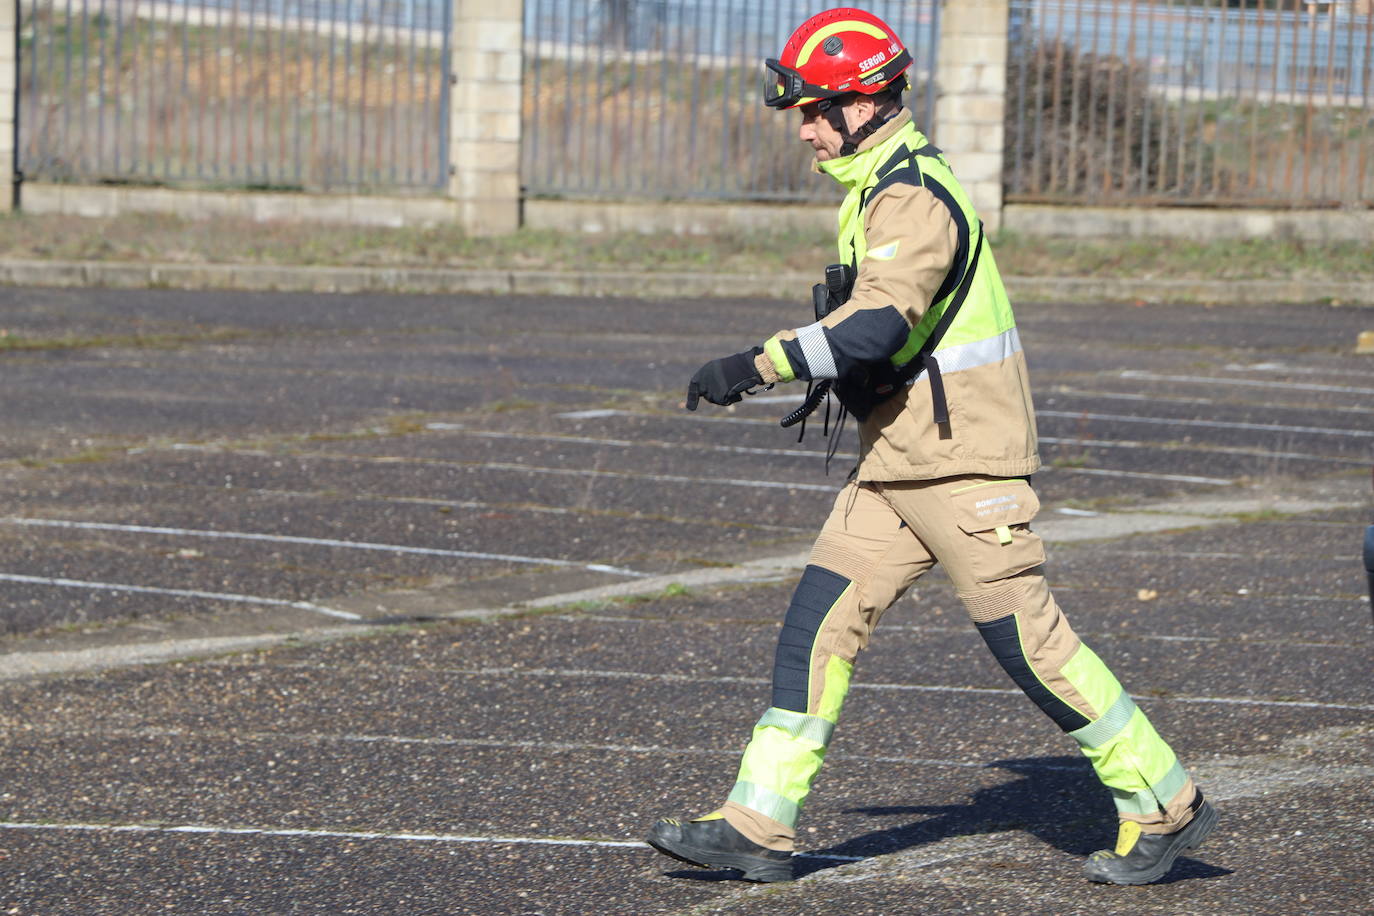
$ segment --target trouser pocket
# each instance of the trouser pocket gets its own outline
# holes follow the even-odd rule
[[[1026,479],[1016,478],[975,483],[952,490],[949,495],[951,513],[957,525],[968,537],[967,547],[970,569],[979,582],[997,581],[1043,564],[1045,556],[1041,539],[1030,531],[1029,524],[1039,510],[1039,501]]]

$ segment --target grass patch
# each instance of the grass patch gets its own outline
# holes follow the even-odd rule
[[[101,347],[124,348],[166,349],[192,343],[222,342],[238,340],[254,335],[250,332],[230,329],[215,329],[200,333],[179,333],[120,335],[102,335],[86,337],[70,336],[47,338],[28,338],[0,332],[0,352],[15,351],[48,351],[97,348]]]
[[[815,273],[835,258],[834,239],[827,233],[796,230],[728,231],[706,236],[653,233],[585,234],[526,229],[504,236],[475,238],[455,226],[420,228],[361,227],[227,219],[197,220],[159,214],[131,214],[103,219],[17,213],[0,217],[0,249],[16,260],[85,260],[106,262],[444,268],[756,273],[765,271]],[[1374,263],[1365,244],[1354,242],[1311,243],[1293,239],[1194,241],[1178,239],[1089,240],[1027,237],[1004,231],[992,243],[1004,275],[1157,278],[1211,280],[1315,279],[1374,280]],[[131,342],[127,340],[26,342],[0,337],[0,349],[40,349]],[[178,334],[131,339],[143,346],[183,342]]]
[[[619,608],[627,608],[667,599],[688,598],[692,593],[683,583],[671,583],[656,593],[609,597],[601,599],[586,599],[537,610],[539,614],[561,613],[592,614]]]
[[[1252,522],[1259,522],[1280,520],[1288,518],[1290,514],[1271,508],[1263,508],[1256,510],[1231,514],[1236,521],[1245,523]]]

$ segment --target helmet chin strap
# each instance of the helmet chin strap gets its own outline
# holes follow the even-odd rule
[[[882,127],[893,116],[876,114],[850,134],[843,112],[843,105],[828,99],[829,104],[822,103],[822,112],[832,127],[840,134],[842,142],[839,155],[845,157],[854,154],[862,141]]]

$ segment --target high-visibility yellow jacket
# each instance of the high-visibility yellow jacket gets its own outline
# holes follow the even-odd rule
[[[862,143],[856,153],[817,165],[849,190],[838,214],[840,260],[856,267],[857,275],[849,301],[814,324],[775,334],[755,361],[764,382],[833,379],[835,391],[860,422],[859,480],[890,481],[978,474],[1005,477],[1027,476],[1039,467],[1035,422],[1025,361],[1010,304],[977,215],[942,154],[913,125],[905,109]],[[936,423],[937,397],[932,397],[931,372],[923,368],[922,349],[949,309],[954,313],[932,350],[948,411],[948,422]]]

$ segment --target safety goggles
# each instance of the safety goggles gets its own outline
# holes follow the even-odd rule
[[[807,82],[799,71],[781,64],[778,59],[766,59],[764,74],[764,101],[769,108],[784,109],[794,107],[806,99],[821,100],[823,111],[836,100],[852,94],[855,90],[836,91]],[[886,77],[888,73],[900,73],[910,66],[912,59],[910,53],[903,48],[900,53],[876,70],[870,72],[859,81],[864,85],[887,82]]]
[[[765,63],[763,92],[765,104],[770,108],[783,109],[794,107],[805,99],[815,99],[828,100],[847,94],[820,87],[808,82],[798,70],[785,66],[776,59],[767,59]]]

